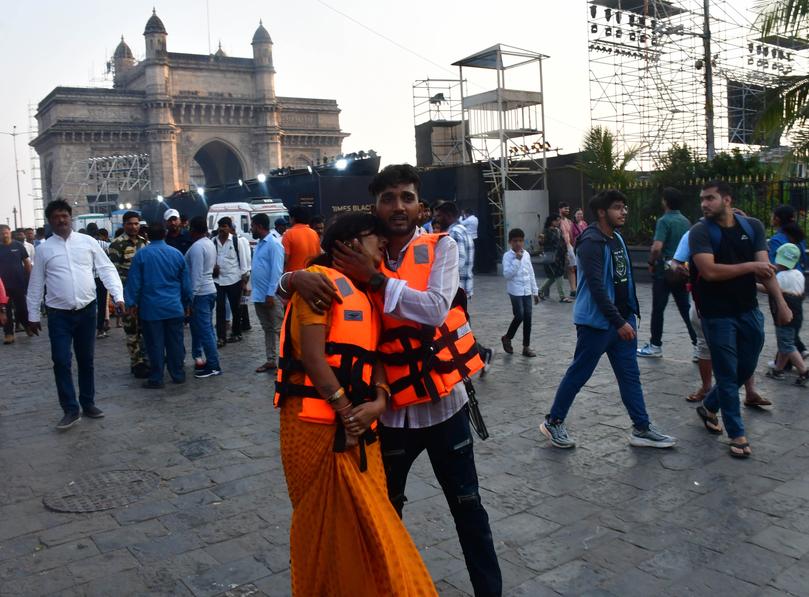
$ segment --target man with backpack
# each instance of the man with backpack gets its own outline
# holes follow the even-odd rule
[[[218,222],[218,233],[214,241],[217,254],[216,264],[214,268],[213,277],[217,291],[216,314],[217,346],[220,348],[229,343],[241,341],[241,318],[238,316],[241,302],[243,283],[247,278],[249,269],[247,258],[239,254],[241,250],[237,237],[230,233],[232,222],[229,217],[223,217]],[[230,337],[227,336],[225,301],[229,302],[233,318]]]
[[[711,181],[704,186],[700,196],[704,219],[693,226],[689,234],[690,262],[689,272],[694,296],[710,351],[716,384],[696,410],[709,432],[722,433],[717,414],[720,410],[730,441],[730,456],[747,459],[752,453],[745,432],[740,410],[739,388],[754,372],[764,340],[764,319],[758,308],[756,282],[761,282],[775,301],[776,325],[786,325],[793,317],[780,291],[774,275],[775,267],[769,263],[763,225],[756,219],[734,214],[731,188],[725,181]]]

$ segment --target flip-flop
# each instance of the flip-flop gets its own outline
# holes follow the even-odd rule
[[[719,423],[718,418],[712,417],[704,406],[700,406],[695,409],[698,415],[702,421],[705,427],[710,433],[717,434],[721,434],[723,431]],[[718,428],[711,427],[710,425],[716,425]]]
[[[743,450],[750,448],[749,443],[737,443],[731,442],[729,445],[729,452],[732,457],[737,458],[744,459],[749,458],[752,454],[752,452],[746,452]],[[742,453],[734,452],[734,448],[742,450]]]
[[[701,388],[686,397],[686,402],[696,403],[700,402],[704,399],[708,392],[704,392]]]
[[[749,394],[745,396],[744,405],[747,407],[755,407],[772,406],[772,402],[764,398],[757,393],[755,394]]]
[[[256,374],[257,373],[263,373],[271,370],[275,370],[276,368],[275,366],[271,364],[266,363],[255,369]]]

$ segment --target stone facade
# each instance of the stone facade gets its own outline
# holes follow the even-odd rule
[[[138,63],[122,38],[110,64],[114,74],[113,88],[57,87],[38,104],[38,136],[31,142],[41,159],[44,198],[46,202],[60,195],[72,197],[83,208],[89,208],[83,201],[94,189],[67,187],[82,179],[82,161],[92,157],[148,153],[150,164],[150,195],[170,195],[174,191],[202,184],[213,186],[243,178],[254,178],[258,173],[285,166],[302,167],[341,153],[341,141],[348,135],[340,130],[338,105],[335,100],[276,96],[271,37],[261,23],[252,38],[253,58],[228,57],[220,48],[213,56],[167,52],[167,31],[156,14],[151,15],[144,32],[146,48],[145,59]]]

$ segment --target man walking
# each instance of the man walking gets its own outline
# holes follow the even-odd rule
[[[310,220],[309,209],[302,205],[296,205],[290,209],[291,227],[283,234],[282,241],[285,252],[285,271],[295,271],[307,267],[309,260],[321,254],[320,239],[316,231],[309,226]]]
[[[214,241],[217,257],[217,261],[213,274],[217,292],[216,314],[217,346],[222,347],[228,342],[238,342],[242,340],[241,331],[241,319],[238,315],[241,302],[242,293],[247,274],[247,259],[240,254],[240,246],[237,238],[229,232],[233,224],[229,217],[222,217],[218,223],[218,234]],[[226,311],[225,302],[229,303],[232,316],[231,335],[227,337]]]
[[[142,324],[145,343],[150,365],[148,379],[142,386],[148,389],[158,389],[163,387],[164,364],[174,383],[182,383],[186,380],[183,365],[185,354],[183,335],[184,316],[190,315],[192,293],[188,269],[182,253],[165,243],[166,229],[161,221],[150,224],[148,232],[150,244],[136,253],[133,258],[125,289],[126,305],[132,315],[139,315]]]
[[[502,579],[486,510],[481,503],[469,419],[467,391],[459,380],[482,367],[476,351],[469,351],[473,344],[466,315],[452,303],[458,290],[458,248],[452,237],[425,234],[418,226],[421,209],[418,196],[420,180],[415,168],[406,164],[387,166],[373,178],[369,188],[376,201],[376,214],[389,229],[387,257],[380,272],[374,268],[372,257],[351,249],[338,247],[334,264],[354,280],[364,280],[383,313],[383,337],[390,338],[379,347],[390,356],[385,366],[393,405],[380,418],[379,432],[390,500],[401,515],[406,500],[405,489],[408,473],[415,459],[426,450],[453,517],[476,597],[502,595]],[[321,275],[302,272],[295,275],[292,290],[299,291],[315,310],[321,311],[336,292]],[[432,366],[436,360],[423,361],[420,341],[426,328],[436,329],[437,342],[462,355],[456,360],[441,362],[441,372]],[[290,276],[286,274],[282,288],[289,288]],[[445,389],[439,396],[438,385]]]
[[[731,188],[725,181],[712,181],[705,185],[700,195],[704,219],[693,226],[689,234],[691,260],[689,269],[694,297],[710,352],[716,384],[704,399],[697,412],[706,428],[712,433],[722,433],[717,414],[720,410],[730,442],[730,456],[746,458],[753,454],[746,437],[740,410],[738,389],[755,371],[764,340],[764,319],[758,308],[756,281],[762,282],[775,305],[775,325],[787,325],[791,320],[792,314],[780,290],[775,275],[776,268],[769,262],[763,225],[756,219],[734,214]]]
[[[15,318],[17,324],[24,325],[28,324],[28,313],[25,296],[29,276],[31,272],[32,262],[24,244],[12,238],[12,231],[8,225],[0,224],[0,277],[4,281],[6,292],[9,300],[4,328],[4,345],[12,344],[15,340]]]
[[[278,283],[284,267],[284,247],[270,236],[269,217],[265,214],[259,213],[252,217],[251,227],[253,236],[257,241],[253,259],[252,278],[252,298],[256,313],[264,333],[265,343],[265,363],[256,369],[256,373],[271,372],[277,368],[278,344],[279,336],[284,314],[284,308],[276,294]]]
[[[124,307],[122,285],[115,268],[94,238],[72,231],[72,208],[65,200],[53,200],[45,208],[45,216],[54,234],[40,245],[28,288],[27,301],[29,317],[28,333],[38,335],[41,328],[39,309],[44,292],[48,318],[48,331],[58,396],[64,415],[56,429],[64,430],[70,428],[81,418],[80,407],[84,415],[91,418],[104,417],[103,412],[95,405],[94,358],[96,311],[96,292],[93,274],[94,268],[112,296],[118,310]],[[79,395],[77,400],[71,369],[71,344],[75,351],[78,370]]]
[[[663,357],[662,342],[664,314],[670,294],[673,295],[676,305],[685,324],[694,349],[694,357],[699,356],[696,348],[697,336],[689,318],[690,303],[687,289],[685,284],[674,286],[670,285],[665,273],[683,235],[687,232],[691,225],[690,221],[679,211],[682,201],[681,193],[676,188],[668,187],[663,189],[661,202],[664,210],[664,215],[658,219],[648,262],[649,270],[653,277],[652,296],[651,337],[648,343],[637,351],[639,357],[652,358],[659,358]]]
[[[561,220],[560,227],[566,248],[566,256],[565,265],[570,288],[570,297],[577,297],[577,275],[575,255],[573,244],[573,236],[572,231],[573,223],[570,219],[570,208],[567,202],[559,202],[558,209]]]
[[[190,220],[190,233],[193,243],[185,256],[189,274],[193,297],[190,325],[192,348],[192,355],[195,365],[195,378],[204,378],[221,375],[221,369],[212,318],[213,311],[216,303],[216,289],[212,276],[216,260],[216,248],[207,235],[208,231],[204,216],[196,216]]]
[[[637,360],[636,319],[639,309],[628,249],[617,229],[625,223],[627,209],[625,196],[616,189],[598,193],[590,202],[590,208],[597,220],[577,238],[576,257],[578,265],[578,294],[574,309],[574,320],[577,330],[577,340],[574,358],[559,386],[550,412],[540,426],[540,430],[557,448],[574,448],[575,443],[568,433],[564,422],[576,396],[592,375],[603,354],[607,354],[618,383],[621,397],[633,423],[630,444],[637,447],[669,448],[675,445],[675,439],[660,432],[651,424],[645,405]]]
[[[184,255],[190,247],[193,242],[187,230],[183,227],[180,214],[176,209],[167,209],[162,216],[165,223],[166,233],[165,240],[166,244],[178,250]]]
[[[131,266],[132,260],[137,252],[147,246],[147,240],[140,235],[140,215],[132,210],[124,213],[122,220],[124,232],[110,243],[108,254],[111,261],[115,266],[121,281],[125,286]],[[130,372],[137,378],[144,379],[148,377],[149,369],[145,354],[141,323],[136,315],[132,315],[127,312],[123,314],[123,329],[130,361]]]

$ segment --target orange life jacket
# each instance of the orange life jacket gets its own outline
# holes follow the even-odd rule
[[[381,316],[383,330],[378,349],[378,355],[385,368],[388,382],[391,388],[393,408],[400,408],[430,401],[436,402],[448,394],[455,385],[483,368],[483,363],[480,357],[465,308],[466,300],[465,295],[460,288],[444,322],[438,328],[386,315]],[[390,270],[383,262],[382,271],[388,277],[406,280],[409,287],[419,291],[427,290],[431,268],[434,261],[436,244],[445,234],[422,234],[413,240],[406,250],[399,268],[395,271]],[[385,300],[376,294],[376,300]]]
[[[366,294],[356,288],[346,276],[334,269],[324,267],[324,271],[334,284],[343,300],[342,305],[334,300],[331,305],[330,322],[325,344],[326,359],[350,401],[356,405],[373,398],[371,385],[372,373],[380,331],[379,319],[374,306]],[[285,396],[296,396],[304,399],[299,417],[304,421],[321,424],[335,424],[335,411],[320,395],[307,375],[302,383],[294,384],[289,381],[290,373],[297,372],[305,373],[304,365],[300,360],[292,357],[290,330],[291,326],[292,306],[291,301],[287,306],[280,338],[280,357],[276,380],[275,406],[280,407]]]

